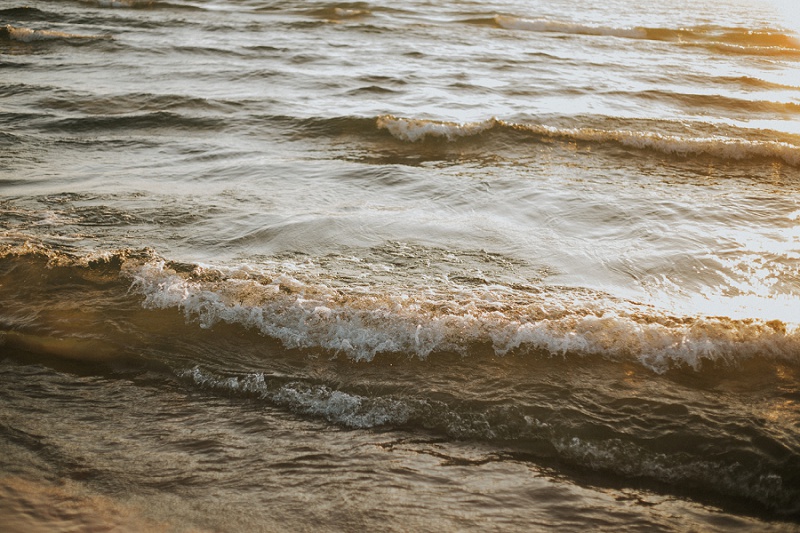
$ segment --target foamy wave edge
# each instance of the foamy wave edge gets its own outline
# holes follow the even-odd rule
[[[460,138],[475,136],[494,129],[506,129],[518,131],[543,138],[601,144],[614,143],[631,148],[687,157],[705,155],[727,160],[741,160],[755,158],[764,158],[780,160],[791,166],[800,167],[800,146],[780,141],[760,141],[720,136],[698,137],[685,137],[658,133],[626,130],[610,130],[591,128],[560,128],[543,125],[513,123],[494,118],[483,121],[466,123],[400,118],[390,115],[377,117],[377,128],[386,130],[399,140],[415,143],[429,137],[454,141]]]
[[[512,289],[465,290],[455,287],[432,295],[429,289],[398,291],[345,291],[320,284],[304,282],[282,272],[269,279],[258,279],[245,269],[215,270],[211,277],[199,266],[192,275],[178,274],[162,260],[124,267],[124,274],[132,279],[132,290],[144,295],[144,308],[179,308],[188,320],[208,329],[220,322],[239,325],[281,342],[288,349],[322,350],[345,355],[355,361],[370,361],[381,353],[399,353],[424,358],[435,352],[469,353],[484,346],[497,355],[529,351],[565,356],[570,354],[595,355],[616,360],[634,359],[657,374],[684,365],[699,371],[706,362],[734,365],[755,357],[797,363],[800,352],[800,330],[777,321],[735,320],[719,317],[674,318],[646,307],[600,299],[596,304],[576,302],[567,295],[514,293]]]

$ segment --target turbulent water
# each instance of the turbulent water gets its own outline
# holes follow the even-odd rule
[[[4,531],[268,531],[797,530],[800,522],[800,32],[794,5],[740,0],[662,2],[537,0],[358,2],[243,0],[148,1],[126,0],[8,2],[0,10],[0,515]]]

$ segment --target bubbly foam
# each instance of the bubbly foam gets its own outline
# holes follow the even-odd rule
[[[417,119],[403,119],[388,115],[377,117],[377,128],[387,130],[398,139],[414,142],[421,140],[427,137],[442,137],[452,140],[461,137],[466,137],[480,134],[495,127],[500,122],[494,119],[479,122],[465,123],[456,123]]]

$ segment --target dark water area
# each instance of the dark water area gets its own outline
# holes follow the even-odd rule
[[[0,520],[5,531],[469,531],[473,530],[796,531],[800,513],[800,42],[798,22],[781,2],[727,0],[654,6],[619,0],[589,5],[561,2],[374,3],[90,0],[3,5],[0,12]]]

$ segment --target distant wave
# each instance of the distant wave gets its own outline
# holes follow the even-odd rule
[[[306,14],[317,17],[334,21],[366,17],[371,15],[372,13],[367,4],[362,3],[350,4],[346,6],[328,6],[320,8],[314,8],[307,11]]]
[[[678,93],[654,89],[649,91],[609,93],[610,94],[623,96],[629,98],[637,98],[672,101],[679,103],[688,108],[706,112],[710,109],[722,109],[736,116],[737,113],[746,114],[761,113],[800,114],[800,103],[792,102],[777,102],[765,100],[748,99],[729,97],[716,94],[696,94]],[[782,88],[780,87],[768,87],[772,88]]]
[[[6,19],[48,21],[56,20],[60,17],[55,13],[43,11],[37,8],[26,6],[12,8],[0,9],[0,17]]]
[[[545,32],[575,34],[585,35],[612,36],[639,39],[647,38],[647,31],[642,28],[622,28],[597,25],[591,25],[539,18],[533,19],[503,15],[496,15],[493,20],[497,26],[506,29],[536,32]]]
[[[113,38],[109,35],[83,35],[51,30],[36,30],[24,27],[14,27],[16,26],[7,25],[0,27],[0,39],[29,43],[34,42],[59,40],[66,41],[105,40]]]
[[[695,137],[672,135],[643,131],[588,128],[561,128],[536,124],[512,123],[494,118],[479,122],[461,123],[416,119],[407,119],[386,115],[377,118],[377,128],[389,131],[395,138],[410,142],[417,142],[429,138],[442,138],[452,141],[461,138],[471,137],[494,131],[515,131],[542,138],[602,144],[613,143],[631,148],[687,157],[703,155],[732,160],[763,158],[780,160],[792,166],[800,166],[800,146],[786,142],[742,139],[721,136]]]
[[[495,26],[503,29],[545,33],[555,33],[579,35],[608,36],[633,39],[677,42],[709,46],[731,53],[745,53],[757,55],[800,55],[800,41],[797,37],[775,30],[757,30],[745,28],[730,28],[707,25],[690,28],[674,28],[618,27],[578,23],[540,18],[530,18],[506,15],[495,15],[490,21]],[[486,18],[467,22],[484,23]]]

